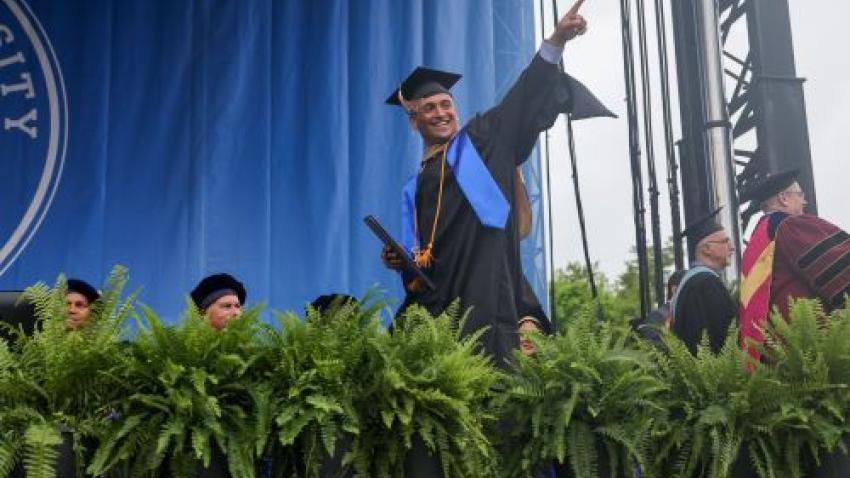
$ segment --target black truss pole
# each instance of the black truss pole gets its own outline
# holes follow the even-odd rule
[[[639,130],[636,102],[634,60],[630,14],[630,0],[621,0],[622,41],[627,110],[629,130],[629,142],[633,197],[633,203],[639,278],[639,293],[641,317],[646,317],[649,311],[648,263],[647,258],[643,192]]]
[[[711,187],[706,152],[707,148],[703,130],[704,106],[702,100],[703,84],[700,73],[699,59],[702,55],[696,28],[696,12],[693,0],[675,0],[671,2],[678,83],[678,95],[682,138],[678,143],[682,196],[685,223],[692,221],[709,211]],[[693,245],[689,241],[688,248],[689,258],[693,259]],[[681,239],[677,235],[674,239],[678,247],[681,247]]]
[[[580,227],[582,244],[585,262],[591,294],[595,301],[598,297],[598,292],[595,280],[595,276],[589,252],[589,248],[586,231],[584,210],[579,185],[579,181],[577,169],[577,158],[571,117],[567,116],[566,120],[568,136],[568,141],[572,173],[572,178],[578,217]]]
[[[751,96],[756,114],[760,174],[773,173],[796,168],[800,171],[799,182],[806,192],[807,212],[817,214],[817,206],[803,90],[803,79],[797,77],[793,51],[788,0],[753,1],[746,2],[748,34],[753,65],[753,80]]]
[[[641,85],[643,109],[644,135],[649,192],[651,231],[652,235],[654,278],[653,282],[656,304],[659,308],[665,301],[665,297],[663,281],[663,264],[662,241],[660,228],[659,195],[654,153],[653,138],[651,96],[651,88],[649,72],[649,62],[646,35],[646,14],[644,6],[644,0],[637,0],[636,5],[637,9],[639,49],[641,72]]]
[[[585,266],[592,298],[596,301],[598,294],[592,264],[590,257],[583,209],[577,169],[577,157],[576,153],[572,127],[572,121],[569,115],[567,115],[567,136],[571,163],[573,184],[576,201],[580,230],[582,244],[585,262]],[[557,0],[552,0],[553,16],[553,24],[557,25],[559,18]],[[559,69],[564,73],[564,68],[563,61],[559,61]]]
[[[664,0],[655,0],[656,24],[656,31],[659,56],[659,68],[661,95],[663,114],[664,140],[667,163],[667,179],[673,237],[678,239],[682,230],[680,206],[678,174],[678,167],[673,137],[672,119],[671,112],[667,41],[666,36],[666,20]],[[674,240],[673,245],[675,268],[680,271],[685,268],[683,250],[680,241]]]

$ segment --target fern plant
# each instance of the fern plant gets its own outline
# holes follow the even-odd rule
[[[487,406],[499,374],[488,358],[478,351],[477,341],[483,331],[466,336],[461,335],[463,321],[460,317],[458,304],[454,303],[441,315],[433,317],[425,309],[415,306],[408,309],[396,324],[392,333],[381,334],[369,340],[367,351],[369,372],[363,377],[363,393],[355,399],[359,411],[360,431],[354,438],[353,464],[358,476],[383,478],[404,476],[404,459],[419,439],[439,463],[444,477],[478,477],[497,476],[495,452],[485,433],[485,425],[494,418]]]
[[[781,385],[763,374],[759,366],[751,375],[745,366],[745,355],[738,347],[736,329],[730,328],[724,345],[718,354],[712,354],[706,336],[698,346],[696,355],[692,355],[685,344],[669,333],[664,334],[665,349],[653,351],[660,377],[669,387],[663,397],[668,413],[667,420],[659,421],[654,430],[656,440],[651,455],[659,476],[684,478],[701,477],[722,478],[729,477],[739,458],[749,428],[761,420],[760,412],[781,401]],[[764,407],[752,408],[753,397],[761,393]]]
[[[762,350],[768,364],[753,363],[747,354],[739,348],[736,328],[730,328],[725,344],[719,354],[712,354],[704,337],[696,356],[690,354],[684,344],[668,333],[665,337],[666,350],[654,352],[661,378],[670,386],[664,398],[668,408],[668,420],[664,421],[666,429],[656,428],[659,446],[652,452],[662,476],[725,478],[743,472],[765,478],[802,477],[801,450],[834,446],[840,434],[841,417],[838,403],[846,386],[831,383],[817,337],[816,313],[798,313],[801,319],[791,326],[780,317],[773,316],[779,327],[769,326],[766,331],[766,344]]]
[[[598,322],[592,310],[588,309],[584,313],[565,324],[557,335],[550,337],[534,336],[537,353],[529,357],[515,351],[500,399],[501,412],[505,417],[505,474],[509,476],[527,476],[556,462],[565,465],[575,477],[596,477],[600,466],[599,455],[607,456],[606,466],[617,476],[634,476],[634,466],[647,470],[643,451],[649,438],[648,431],[663,407],[658,397],[664,386],[655,376],[647,353],[634,349],[630,330],[626,325],[609,322]]]
[[[257,340],[259,307],[248,310],[221,331],[214,330],[191,302],[187,302],[187,309],[176,326],[166,326],[151,308],[141,306],[143,316],[139,321],[138,332],[122,377],[123,390],[126,395],[119,409],[122,418],[115,422],[101,444],[87,472],[96,475],[119,465],[126,467],[130,476],[142,476],[166,467],[170,477],[195,476],[199,463],[208,468],[214,454],[218,452],[225,454],[230,475],[237,477],[255,476],[253,446],[255,439],[252,406],[256,380],[254,365],[260,355]]]
[[[77,465],[82,466],[84,452],[91,452],[92,442],[102,436],[110,423],[110,412],[116,401],[120,399],[117,372],[123,368],[126,358],[122,343],[125,322],[134,312],[135,293],[124,299],[122,294],[127,278],[126,269],[117,265],[111,272],[101,299],[92,305],[90,318],[85,327],[70,332],[66,326],[66,280],[60,275],[52,289],[42,282],[25,289],[22,299],[34,304],[36,325],[34,333],[29,337],[18,331],[14,345],[9,345],[0,340],[0,476],[6,476],[17,463],[22,463],[29,477],[54,477],[58,452],[57,448],[71,432]]]
[[[772,417],[753,439],[755,449],[762,451],[754,457],[758,470],[767,469],[762,462],[770,459],[778,461],[784,468],[779,476],[802,476],[801,459],[804,453],[817,459],[821,451],[831,452],[838,448],[847,453],[841,436],[849,431],[845,418],[850,410],[850,393],[848,389],[850,366],[850,325],[846,309],[827,316],[818,300],[803,300],[791,302],[788,320],[775,311],[765,329],[765,342],[762,348],[766,363],[765,372],[785,386],[780,405],[774,404],[766,415]],[[762,395],[753,398],[762,401]]]
[[[383,305],[367,296],[361,306],[353,301],[336,303],[329,311],[323,312],[310,308],[303,320],[293,313],[276,315],[280,329],[266,327],[263,341],[267,364],[263,378],[264,386],[258,390],[256,404],[258,437],[269,436],[271,441],[258,441],[256,452],[275,456],[278,472],[290,476],[318,476],[323,460],[338,454],[346,454],[342,466],[349,469],[352,458],[351,450],[336,450],[343,435],[355,436],[360,433],[360,412],[355,405],[355,399],[363,393],[363,382],[370,372],[366,352],[367,344],[381,333],[379,315]],[[280,460],[281,454],[291,459]]]

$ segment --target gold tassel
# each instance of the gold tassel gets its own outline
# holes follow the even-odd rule
[[[419,268],[424,269],[429,268],[431,265],[433,260],[432,251],[432,244],[429,244],[426,248],[418,253],[415,258],[415,262]]]
[[[424,290],[424,285],[421,279],[417,277],[406,284],[406,289],[410,292],[416,293]]]

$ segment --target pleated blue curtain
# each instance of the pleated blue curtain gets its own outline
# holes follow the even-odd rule
[[[401,293],[396,276],[381,267],[378,244],[361,222],[364,215],[375,214],[390,230],[398,232],[400,187],[416,166],[422,143],[399,110],[383,105],[383,100],[414,67],[421,64],[465,73],[455,92],[463,119],[492,105],[531,58],[534,48],[532,6],[520,1],[458,0],[181,1],[165,0],[30,0],[28,4],[52,44],[64,81],[67,104],[67,153],[55,199],[32,239],[0,278],[0,289],[18,288],[39,280],[52,281],[60,271],[100,284],[114,263],[130,268],[131,288],[142,287],[141,298],[172,321],[177,316],[191,287],[207,273],[229,272],[246,282],[250,302],[263,301],[278,310],[299,310],[317,295],[334,291],[360,295],[375,285],[398,299]],[[24,187],[10,199],[14,216],[32,194]],[[24,151],[1,157],[13,170],[28,160]],[[0,242],[10,234],[14,218],[0,222]],[[541,273],[532,261],[530,276]]]

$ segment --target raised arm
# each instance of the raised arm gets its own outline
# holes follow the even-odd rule
[[[492,135],[499,137],[505,147],[513,148],[517,165],[525,160],[536,142],[538,134],[552,126],[559,114],[570,111],[576,94],[582,95],[582,104],[593,104],[599,106],[591,116],[611,115],[609,111],[602,106],[590,92],[575,80],[562,73],[558,67],[565,43],[587,31],[587,21],[572,8],[558,23],[551,35],[545,40],[529,65],[522,73],[500,103],[483,115],[479,127],[484,128]]]

